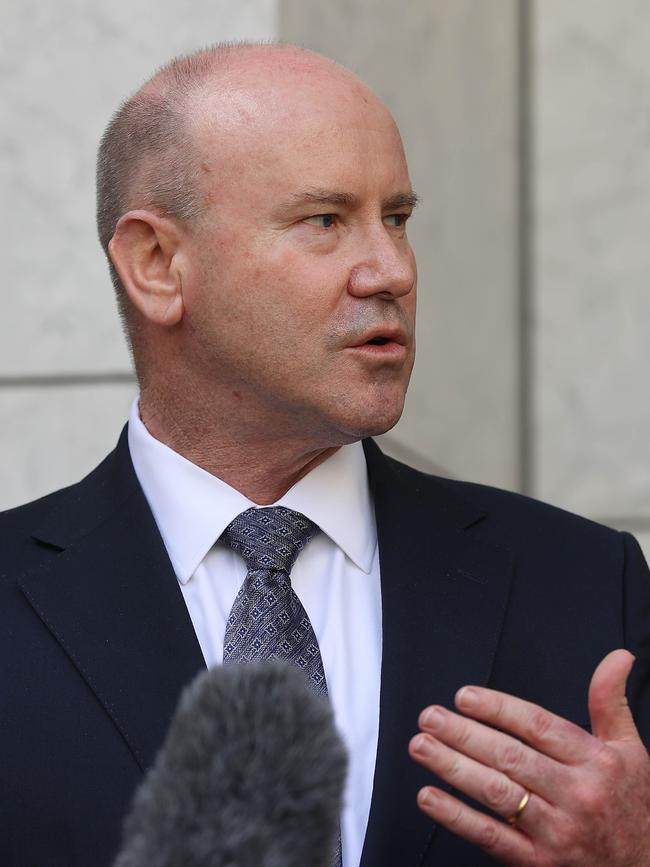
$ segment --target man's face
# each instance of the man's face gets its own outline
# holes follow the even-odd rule
[[[269,436],[302,435],[314,445],[336,445],[390,429],[400,416],[414,358],[416,263],[404,229],[412,208],[412,191],[399,134],[389,114],[370,93],[338,71],[322,76],[288,76],[284,84],[270,84],[251,94],[251,87],[229,88],[225,110],[223,96],[218,96],[218,129],[212,123],[209,97],[200,141],[204,158],[201,168],[206,213],[191,235],[190,276],[184,289],[186,346],[193,367],[231,397],[232,403],[268,427]]]

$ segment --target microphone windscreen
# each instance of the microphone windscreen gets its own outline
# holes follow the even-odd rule
[[[185,690],[155,763],[136,792],[132,808],[124,823],[123,847],[113,867],[330,867],[338,836],[347,761],[344,745],[334,726],[329,701],[311,690],[302,672],[294,665],[276,662],[221,666],[200,674]]]

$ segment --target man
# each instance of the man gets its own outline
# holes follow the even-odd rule
[[[99,160],[98,223],[131,342],[141,394],[115,452],[81,483],[2,517],[2,658],[5,664],[0,745],[4,798],[0,840],[3,864],[109,865],[132,791],[156,753],[182,686],[205,664],[216,665],[237,652],[237,616],[247,614],[246,582],[264,569],[245,564],[231,530],[248,510],[277,504],[314,528],[289,573],[317,663],[351,754],[350,777],[342,826],[343,867],[511,864],[650,865],[650,762],[636,726],[650,740],[649,694],[646,679],[650,632],[650,583],[635,540],[515,495],[424,476],[383,456],[368,437],[392,428],[400,416],[414,356],[415,262],[404,228],[416,202],[396,125],[382,103],[355,77],[323,57],[289,46],[239,46],[205,51],[165,67],[121,109],[104,136]],[[624,701],[631,657],[638,658],[628,689],[637,724]]]

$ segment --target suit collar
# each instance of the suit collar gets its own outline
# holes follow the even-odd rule
[[[470,500],[458,494],[447,481],[433,476],[428,476],[384,454],[371,438],[363,441],[371,488],[374,498],[383,507],[395,497],[408,508],[409,512],[421,516],[421,511],[426,509],[426,521],[428,527],[463,530],[468,528],[482,520],[486,515],[486,511]]]
[[[135,473],[150,507],[179,581],[183,584],[187,583],[218,538],[235,517],[256,504],[225,482],[190,461],[152,436],[139,417],[138,402],[133,402],[128,425],[128,445]],[[376,546],[376,537],[368,487],[366,463],[360,442],[344,446],[300,479],[276,503],[305,514],[364,572],[370,573]]]
[[[147,768],[162,741],[182,688],[204,663],[178,583],[154,521],[132,469],[124,432],[115,451],[92,473],[78,485],[59,494],[57,505],[33,535],[56,551],[45,552],[41,564],[18,580],[25,596],[109,714],[141,767]]]
[[[32,533],[33,539],[62,550],[68,548],[87,535],[97,530],[107,520],[113,517],[124,501],[136,494],[139,488],[128,453],[127,430],[126,425],[122,431],[116,447],[93,471],[80,482],[55,494],[55,504]]]
[[[407,744],[416,731],[419,712],[428,704],[437,703],[452,707],[455,692],[465,683],[485,684],[489,677],[507,601],[513,561],[510,551],[481,541],[472,529],[487,517],[479,507],[456,494],[446,482],[425,476],[384,456],[372,441],[365,444],[377,522],[381,574],[383,643],[379,741],[371,811],[362,862],[363,867],[381,863],[419,865],[436,829],[415,805],[418,788],[435,780],[407,757]]]

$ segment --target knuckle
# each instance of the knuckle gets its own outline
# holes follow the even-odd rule
[[[463,812],[463,808],[461,804],[455,804],[451,809],[448,818],[448,824],[450,828],[455,828],[459,827],[462,823]]]
[[[553,718],[548,712],[541,708],[536,708],[531,711],[526,724],[526,732],[533,740],[545,739],[553,722]]]
[[[568,825],[563,833],[561,833],[557,842],[556,851],[563,854],[563,858],[566,858],[566,863],[573,864],[577,864],[586,863],[584,848],[581,842],[581,838],[580,829],[575,826]]]
[[[604,775],[609,778],[617,778],[625,774],[626,770],[625,763],[620,753],[616,750],[603,743],[596,756],[595,760],[599,768]]]
[[[515,772],[521,765],[523,758],[523,748],[521,744],[513,740],[507,740],[499,749],[496,755],[497,767],[501,770],[507,773]]]
[[[533,750],[529,754],[531,774],[537,779],[547,779],[549,774],[548,758],[545,755]]]
[[[460,777],[462,773],[462,769],[460,757],[457,755],[451,755],[446,761],[443,770],[444,775],[447,780],[452,783]]]
[[[589,784],[582,783],[574,788],[573,793],[573,803],[578,814],[584,816],[597,816],[604,812],[607,806],[608,800],[607,793]]]
[[[472,735],[471,728],[465,720],[461,719],[458,726],[457,733],[457,743],[459,748],[464,751],[471,741]]]
[[[546,822],[547,834],[547,841],[553,852],[562,853],[567,859],[567,863],[574,863],[570,858],[585,839],[585,825],[581,817],[555,812],[552,821]]]
[[[482,817],[478,822],[476,830],[476,842],[479,847],[487,851],[493,850],[498,845],[500,834],[500,830],[496,823]]]
[[[489,807],[498,810],[506,806],[511,799],[511,787],[507,778],[501,774],[492,777],[485,783],[483,793],[485,805]]]
[[[572,851],[573,841],[572,836],[565,830],[552,827],[543,843],[538,843],[539,847],[539,861],[540,867],[553,866],[560,864],[570,864],[574,862],[568,860],[569,853]]]
[[[572,829],[569,825],[565,825],[556,829],[553,838],[554,848],[559,852],[567,853],[572,847],[574,842]]]
[[[505,709],[504,703],[504,699],[501,695],[497,695],[492,699],[494,703],[493,709],[493,716],[496,723],[503,721]]]
[[[536,867],[558,867],[558,865],[581,864],[592,863],[584,859],[584,852],[580,858],[579,851],[576,847],[576,842],[578,838],[578,827],[576,822],[560,814],[555,813],[546,815],[544,825],[546,830],[544,840],[534,842],[536,855],[535,863]],[[581,836],[584,838],[584,828]]]

